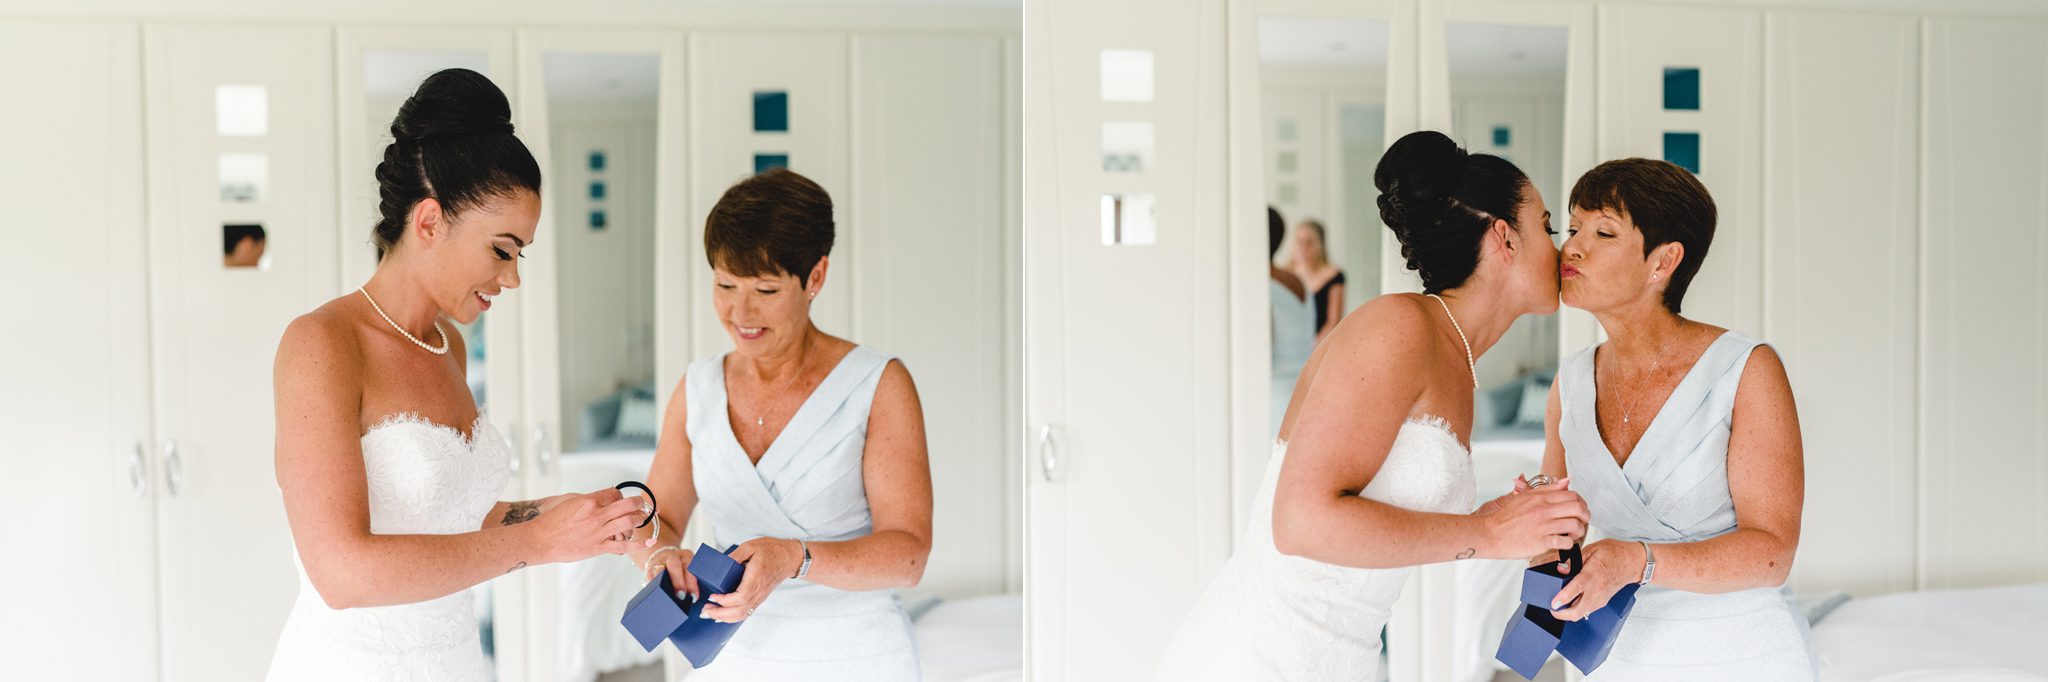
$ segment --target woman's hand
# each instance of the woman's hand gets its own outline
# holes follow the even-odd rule
[[[677,548],[671,549],[665,548],[656,550],[659,560],[649,562],[643,572],[643,580],[652,580],[659,571],[666,569],[673,585],[677,588],[676,597],[680,599],[695,599],[701,597],[695,576],[688,572],[687,568],[693,557],[693,551]]]
[[[1524,558],[1569,547],[1585,534],[1590,514],[1582,498],[1568,489],[1569,477],[1541,489],[1525,489],[1525,483],[1517,485],[1516,490],[1483,505],[1472,514],[1485,522],[1490,548],[1486,558]]]
[[[1641,546],[1635,542],[1606,539],[1585,546],[1582,551],[1583,563],[1581,574],[1571,579],[1553,600],[1553,615],[1563,621],[1576,621],[1605,606],[1617,592],[1625,586],[1639,581],[1643,570],[1645,557]],[[1571,604],[1570,608],[1559,608],[1566,604]]]
[[[730,554],[731,558],[746,565],[740,585],[734,593],[712,595],[708,597],[710,603],[702,611],[703,616],[724,623],[736,623],[745,619],[783,582],[793,577],[802,564],[803,548],[796,540],[775,538],[758,538],[741,544]]]
[[[638,498],[626,498],[616,489],[604,489],[592,493],[572,495],[556,500],[552,506],[543,505],[550,513],[543,514],[527,526],[535,529],[543,563],[579,561],[600,554],[623,554],[630,548],[631,539],[623,540],[644,517],[645,513]]]

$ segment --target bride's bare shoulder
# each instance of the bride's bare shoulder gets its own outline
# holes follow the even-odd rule
[[[351,367],[360,364],[361,348],[357,317],[348,307],[351,302],[345,297],[339,297],[292,320],[286,327],[279,344],[276,366],[280,369],[288,368],[309,369],[308,365]]]
[[[1383,368],[1411,366],[1411,361],[1425,356],[1434,337],[1427,333],[1430,323],[1430,300],[1418,294],[1389,294],[1376,297],[1345,316],[1325,341],[1331,352],[1341,357],[1348,356]]]

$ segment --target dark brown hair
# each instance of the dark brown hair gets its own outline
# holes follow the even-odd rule
[[[542,175],[534,157],[513,132],[508,101],[502,91],[485,76],[467,69],[451,68],[431,74],[400,108],[389,129],[395,141],[388,145],[376,170],[380,194],[380,218],[372,233],[379,261],[402,240],[412,208],[427,198],[437,199],[451,219],[494,198],[510,197],[521,190],[538,193]]]
[[[1676,241],[1684,251],[1663,297],[1664,306],[1674,315],[1680,312],[1682,300],[1693,277],[1698,273],[1711,243],[1717,219],[1717,209],[1706,187],[1690,172],[1670,162],[1641,158],[1629,158],[1605,162],[1590,170],[1577,181],[1568,200],[1573,210],[1610,211],[1626,216],[1642,233],[1645,258],[1658,246]]]
[[[1374,183],[1381,193],[1377,200],[1382,221],[1395,234],[1408,269],[1418,272],[1426,294],[1462,286],[1477,269],[1483,236],[1497,218],[1514,226],[1518,209],[1528,198],[1529,183],[1525,174],[1507,160],[1488,154],[1471,154],[1437,131],[1416,131],[1403,136],[1385,151],[1374,173]]]
[[[704,241],[707,262],[735,275],[750,277],[775,274],[795,275],[806,288],[811,269],[831,251],[835,235],[831,199],[824,189],[809,179],[785,168],[774,168],[741,181],[726,191],[707,216]]]

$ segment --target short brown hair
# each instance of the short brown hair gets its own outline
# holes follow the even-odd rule
[[[774,168],[743,180],[728,189],[707,216],[703,246],[708,262],[733,274],[749,277],[773,274],[793,274],[807,287],[809,271],[831,251],[835,234],[831,200],[826,191],[812,180],[785,168]]]
[[[1700,268],[1711,244],[1717,219],[1717,209],[1706,187],[1690,172],[1670,162],[1641,158],[1629,158],[1604,162],[1581,176],[1570,193],[1569,204],[1574,210],[1599,211],[1611,210],[1628,217],[1643,234],[1645,258],[1660,245],[1677,241],[1684,252],[1663,297],[1664,306],[1675,316],[1690,282]]]

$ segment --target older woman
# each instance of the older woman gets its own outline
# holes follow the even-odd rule
[[[1562,248],[1560,272],[1562,302],[1595,314],[1609,341],[1576,353],[1563,363],[1549,399],[1544,474],[1562,479],[1568,472],[1590,508],[1592,527],[1607,538],[1586,546],[1583,572],[1557,596],[1558,616],[1573,621],[1605,605],[1622,586],[1640,582],[1636,605],[1609,658],[1592,679],[1721,680],[1813,679],[1816,673],[1806,625],[1783,587],[1798,543],[1803,486],[1800,432],[1787,375],[1775,351],[1755,338],[1679,316],[1680,304],[1712,241],[1716,211],[1708,191],[1692,174],[1667,162],[1627,158],[1600,165],[1581,178],[1570,195],[1571,235]]]
[[[671,544],[632,552],[649,579],[662,568],[681,580],[680,592],[711,599],[703,614],[721,622],[747,621],[712,665],[692,675],[692,680],[907,680],[920,675],[908,621],[892,589],[917,585],[930,551],[932,496],[920,402],[904,364],[870,348],[824,333],[810,321],[810,307],[825,285],[834,231],[830,197],[817,184],[787,169],[774,169],[739,182],[724,195],[707,218],[704,246],[713,273],[713,306],[736,349],[693,362],[671,397],[648,482],[659,501],[661,525],[680,530],[699,506],[710,516],[716,545],[739,544],[730,556],[746,565],[742,585],[732,594],[702,595],[686,571],[691,549]]]

